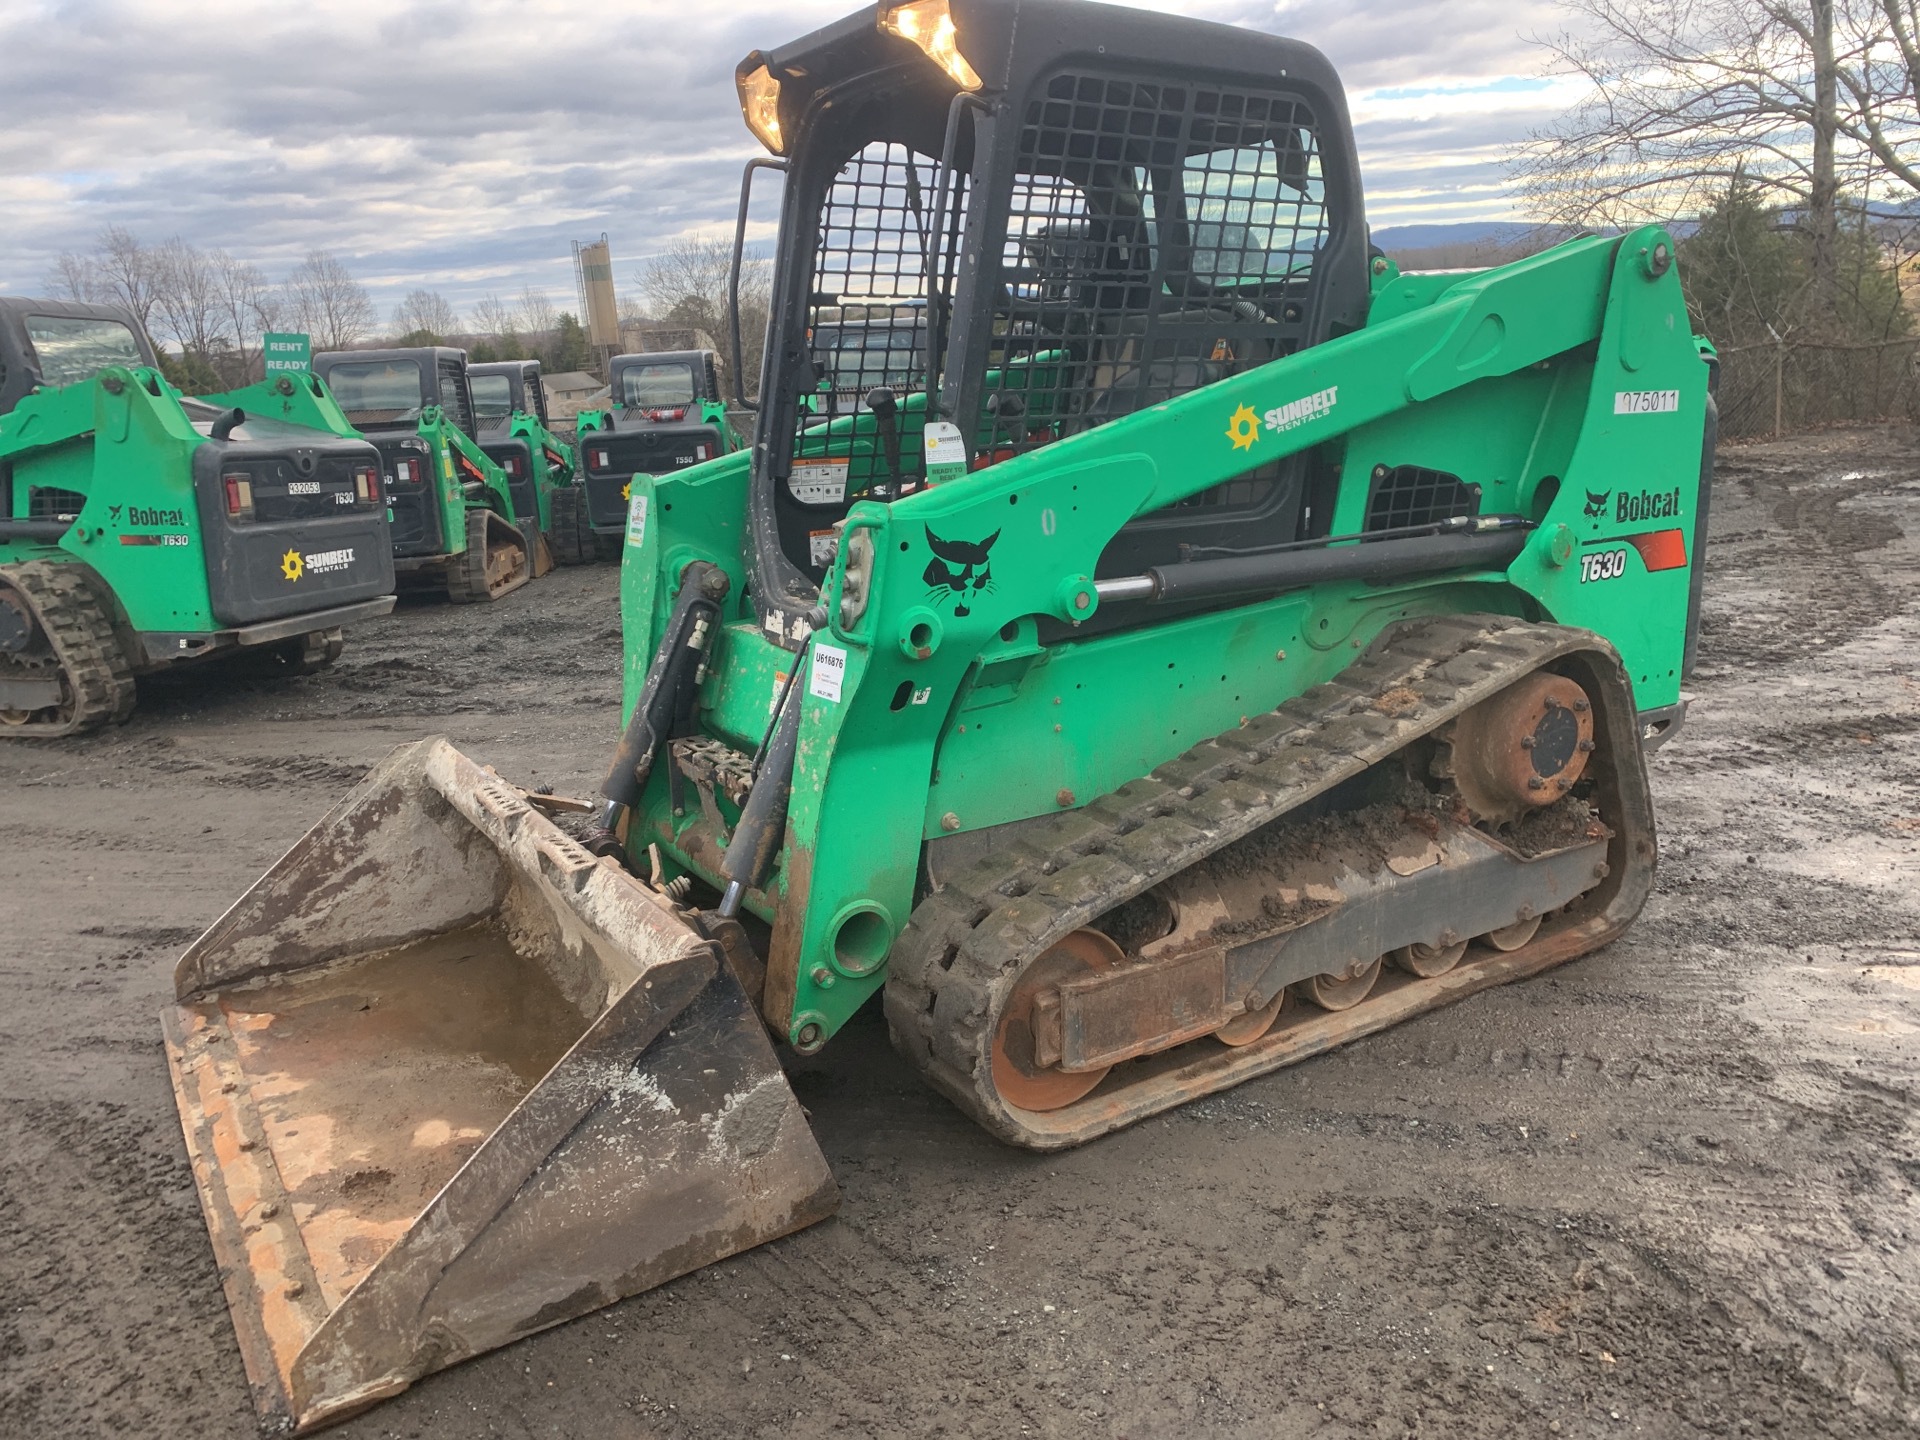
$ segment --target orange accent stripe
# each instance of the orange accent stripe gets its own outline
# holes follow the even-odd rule
[[[1639,553],[1648,572],[1685,568],[1688,564],[1684,532],[1676,528],[1624,537]]]

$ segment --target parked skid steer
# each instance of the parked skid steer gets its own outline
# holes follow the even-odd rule
[[[1038,1151],[1072,1145],[1600,946],[1623,932],[1649,894],[1656,843],[1642,748],[1673,733],[1695,620],[1713,432],[1707,348],[1690,336],[1669,235],[1590,236],[1481,274],[1405,275],[1368,247],[1352,133],[1336,76],[1311,47],[1251,31],[1072,0],[923,0],[866,11],[739,65],[742,111],[785,170],[761,406],[752,450],[631,482],[622,571],[628,725],[588,831],[567,836],[519,791],[437,740],[399,750],[186,953],[167,1025],[182,1114],[261,1405],[310,1428],[443,1365],[820,1218],[834,1195],[767,1039],[811,1056],[876,995],[907,1061],[997,1137]],[[924,380],[845,395],[811,347],[851,317],[926,317]]]
[[[632,484],[636,475],[666,475],[739,450],[744,444],[728,419],[719,390],[717,357],[707,350],[621,354],[610,361],[609,407],[581,412],[576,419],[576,440],[588,525],[597,540],[586,558],[620,559]]]
[[[150,341],[129,311],[114,307],[0,296],[0,738],[57,737],[128,719],[135,705],[135,676],[214,657],[250,655],[287,674],[318,670],[338,658],[345,625],[387,613],[394,606],[394,579],[376,457],[313,378],[287,376],[202,400],[186,397],[163,378]]]
[[[573,451],[551,431],[538,359],[468,364],[477,435],[484,452],[505,472],[516,512],[524,522],[537,516],[537,528],[546,538],[555,562],[576,565],[592,558],[592,534],[586,523],[582,492],[576,487]]]
[[[385,476],[395,569],[402,587],[444,589],[450,601],[468,603],[498,599],[553,568],[534,511],[517,506],[508,474],[480,447],[465,351],[446,346],[324,353],[313,355],[312,367],[334,393],[351,423],[372,441],[380,453]]]

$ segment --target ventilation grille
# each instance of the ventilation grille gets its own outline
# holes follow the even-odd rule
[[[1429,524],[1446,519],[1479,514],[1481,487],[1463,483],[1457,475],[1410,465],[1376,469],[1363,530],[1369,532]]]
[[[1293,96],[1071,71],[1044,80],[1026,106],[1000,264],[1002,284],[987,367],[1002,394],[988,393],[993,459],[1126,415],[1290,353],[1299,347],[1311,263],[1328,235],[1319,141],[1309,109]]]
[[[472,436],[476,434],[463,367],[458,361],[441,360],[439,364],[441,402],[448,417],[463,433]]]
[[[29,490],[29,519],[47,521],[69,520],[77,516],[85,504],[86,497],[83,493],[56,487],[34,487]]]

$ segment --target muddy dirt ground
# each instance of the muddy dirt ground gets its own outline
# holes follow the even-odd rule
[[[795,1077],[846,1195],[839,1219],[445,1373],[335,1432],[345,1437],[1152,1436],[1893,1436],[1920,1426],[1920,434],[1860,429],[1728,450],[1716,485],[1705,632],[1691,724],[1653,763],[1664,840],[1658,892],[1630,938],[1561,971],[1481,997],[1070,1154],[1037,1158],[1000,1147],[912,1079],[868,1016]],[[419,604],[354,635],[334,674],[276,683],[204,676],[146,685],[131,725],[81,742],[5,745],[0,774],[0,1435],[246,1437],[256,1429],[174,1114],[156,1023],[174,955],[391,745],[438,731],[511,776],[589,791],[615,735],[619,644],[612,569],[563,572],[490,609]]]

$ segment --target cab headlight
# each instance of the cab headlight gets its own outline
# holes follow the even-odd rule
[[[947,0],[911,0],[911,3],[882,7],[877,24],[883,32],[908,40],[922,50],[963,90],[978,91],[983,82],[959,48],[956,28]]]

